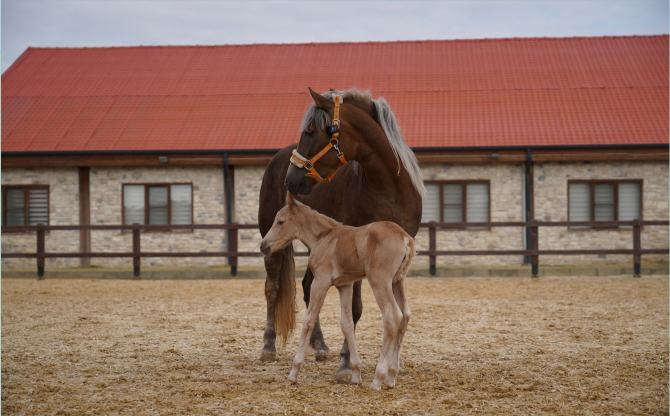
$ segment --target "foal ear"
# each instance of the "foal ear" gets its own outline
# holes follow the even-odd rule
[[[310,88],[308,86],[309,92],[314,102],[316,107],[321,108],[327,111],[331,110],[334,106],[333,102],[330,100],[315,92]]]
[[[290,192],[287,192],[287,199],[286,197],[287,204],[291,210],[297,207],[297,205],[295,201],[291,195]]]

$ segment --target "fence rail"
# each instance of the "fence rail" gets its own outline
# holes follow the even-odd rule
[[[641,256],[647,254],[668,254],[669,248],[655,249],[641,249],[641,231],[643,226],[669,226],[669,220],[598,221],[576,222],[563,221],[553,222],[531,220],[524,222],[495,222],[441,223],[436,222],[422,223],[420,228],[427,228],[429,236],[429,250],[417,251],[417,255],[429,256],[430,275],[436,275],[436,256],[493,255],[517,255],[530,256],[532,278],[538,276],[539,255],[595,255],[620,254],[633,256],[634,276],[639,277],[641,273]],[[36,232],[36,253],[0,253],[4,258],[36,258],[38,279],[44,277],[45,258],[133,258],[134,277],[140,277],[141,257],[229,257],[232,276],[236,275],[238,257],[262,257],[261,252],[242,252],[237,250],[238,229],[258,229],[258,224],[244,224],[230,223],[225,224],[159,225],[142,225],[138,224],[128,225],[57,225],[3,226],[1,232]],[[586,227],[615,229],[621,227],[630,227],[633,239],[633,249],[539,250],[538,227]],[[493,227],[526,227],[530,229],[530,249],[522,250],[437,250],[437,232],[468,228],[491,228]],[[141,231],[202,230],[229,230],[229,251],[217,252],[141,252]],[[132,252],[45,252],[45,232],[50,231],[67,231],[70,230],[119,230],[132,232]],[[295,256],[307,256],[308,252],[296,252]]]

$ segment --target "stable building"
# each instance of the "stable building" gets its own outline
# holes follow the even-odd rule
[[[668,220],[668,35],[649,36],[491,39],[476,40],[89,48],[29,48],[2,76],[2,226],[45,223],[51,225],[124,224],[184,224],[257,223],[259,191],[265,166],[278,150],[298,140],[302,116],[312,102],[306,87],[321,91],[357,88],[387,100],[421,165],[428,193],[424,201],[423,222],[554,221]],[[438,231],[438,250],[521,250],[529,245],[524,228],[469,228]],[[540,228],[539,244],[542,249],[632,248],[631,228]],[[219,230],[143,232],[141,250],[155,252],[227,251],[227,234]],[[129,252],[133,235],[124,231],[51,231],[46,238],[46,251]],[[438,257],[438,266],[522,265],[522,256]],[[542,256],[541,264],[630,264],[630,255],[595,256]],[[148,258],[142,264],[150,266],[210,266],[227,264],[226,258]],[[2,232],[2,252],[35,252],[35,234]],[[668,248],[668,228],[649,226],[642,230],[642,247]],[[240,230],[239,251],[256,251],[261,237],[257,230]],[[47,259],[47,268],[88,264],[88,258]],[[93,258],[91,265],[130,266],[129,258]],[[1,259],[3,268],[34,267],[34,259]],[[668,255],[644,256],[644,263],[668,263]],[[418,250],[428,249],[427,230],[417,236]],[[239,264],[261,266],[262,258],[241,258]],[[416,265],[427,265],[427,257],[417,257]]]

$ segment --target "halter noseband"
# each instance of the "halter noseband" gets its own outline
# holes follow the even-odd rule
[[[338,146],[339,124],[340,126],[339,113],[339,109],[341,96],[337,95],[333,95],[333,100],[335,104],[334,113],[334,117],[331,126],[326,127],[326,132],[332,135],[330,142],[317,154],[309,160],[298,153],[297,149],[294,149],[290,160],[290,162],[298,168],[305,168],[308,172],[306,176],[315,178],[318,182],[329,182],[340,167],[347,163],[342,152]],[[340,161],[340,165],[325,178],[321,177],[314,167],[314,163],[315,163],[328,152],[332,148],[334,148],[338,151],[337,156]]]

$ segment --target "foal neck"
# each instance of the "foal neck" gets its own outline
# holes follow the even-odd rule
[[[304,205],[302,205],[296,216],[298,220],[297,224],[299,228],[298,235],[298,239],[306,245],[310,250],[329,232],[342,224],[329,217],[319,213]]]

